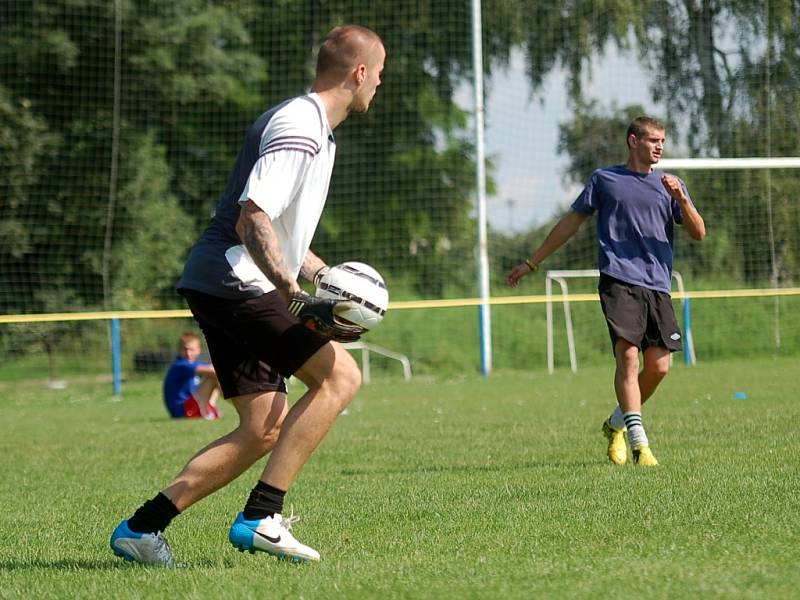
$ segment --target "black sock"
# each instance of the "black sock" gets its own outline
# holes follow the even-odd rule
[[[243,515],[246,520],[260,520],[278,513],[282,513],[284,498],[286,492],[273,487],[260,480],[253,489],[244,508]]]
[[[128,521],[128,526],[133,532],[140,533],[153,533],[164,531],[169,524],[180,512],[175,506],[170,499],[166,497],[163,493],[159,492],[159,494],[152,499],[147,501],[140,507]]]

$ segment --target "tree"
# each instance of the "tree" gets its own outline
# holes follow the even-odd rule
[[[555,10],[541,3],[522,2],[523,13],[532,15],[523,21],[529,76],[534,88],[541,84],[545,75],[556,65],[567,68],[576,118],[563,129],[560,149],[572,156],[568,176],[583,182],[593,160],[600,167],[597,157],[607,156],[602,139],[616,139],[611,130],[622,126],[617,109],[603,115],[605,108],[583,98],[581,81],[594,57],[601,56],[610,43],[624,51],[634,52],[653,75],[650,82],[653,101],[665,104],[669,123],[674,146],[683,141],[693,156],[796,156],[800,150],[800,68],[797,60],[799,3],[790,0],[768,3],[733,0],[664,0],[634,3],[621,0],[594,0],[567,4]],[[795,201],[800,188],[793,177],[763,173],[708,174],[692,172],[684,175],[695,198],[720,200],[703,204],[703,211],[712,228],[710,238],[690,261],[712,272],[738,273],[749,282],[794,281],[800,274],[797,270],[800,242],[796,232],[800,230]],[[771,260],[767,241],[773,237],[775,258]],[[731,211],[732,199],[737,199],[738,209]]]
[[[472,75],[469,2],[443,3],[432,2],[402,3],[385,0],[361,4],[343,1],[321,3],[307,0],[293,3],[281,2],[264,5],[262,17],[252,22],[252,38],[263,45],[270,75],[265,91],[269,104],[306,88],[314,70],[309,52],[333,26],[352,21],[370,27],[382,36],[387,50],[387,64],[382,85],[368,114],[351,116],[335,133],[339,150],[327,206],[315,242],[315,251],[333,263],[351,258],[365,260],[382,270],[388,270],[394,281],[407,281],[419,293],[436,297],[446,293],[447,286],[461,294],[474,289],[473,253],[475,224],[471,214],[474,187],[474,154],[466,111],[455,104],[456,89]],[[494,11],[485,11],[486,66],[505,60],[518,35],[513,4],[500,2]]]
[[[144,135],[133,148],[133,154],[124,160],[125,172],[122,178],[127,182],[119,193],[120,214],[117,220],[117,228],[122,232],[121,241],[114,245],[114,305],[144,309],[164,303],[164,299],[174,297],[176,306],[179,300],[173,289],[182,272],[186,251],[196,239],[195,220],[182,210],[175,195],[169,191],[169,167],[165,157],[165,149],[155,144],[152,135]]]
[[[26,99],[15,101],[7,89],[0,84],[0,163],[3,167],[0,171],[0,188],[3,192],[0,208],[0,264],[5,265],[2,290],[0,294],[0,306],[11,308],[16,311],[24,312],[31,297],[20,293],[19,285],[29,289],[30,283],[24,280],[27,265],[26,258],[31,252],[35,244],[36,228],[30,219],[30,200],[42,173],[46,155],[57,142],[56,136],[48,133],[45,121],[33,113],[30,101]]]
[[[24,199],[18,186],[16,218],[7,220],[3,235],[20,237],[15,257],[3,256],[3,270],[22,260],[29,278],[9,293],[3,312],[45,310],[44,295],[62,299],[61,309],[122,308],[147,301],[153,308],[173,303],[174,264],[189,248],[163,248],[164,286],[153,282],[152,257],[132,250],[138,246],[156,247],[156,231],[144,232],[143,214],[169,224],[190,217],[197,236],[223,191],[245,129],[261,111],[290,95],[302,93],[312,79],[313,49],[334,25],[359,21],[384,36],[390,57],[383,87],[370,114],[351,119],[336,133],[341,149],[327,212],[317,237],[318,251],[333,261],[356,258],[366,259],[427,294],[444,294],[445,281],[460,292],[473,286],[471,255],[474,224],[471,216],[474,156],[467,112],[453,100],[472,70],[469,3],[417,3],[296,0],[264,3],[255,0],[104,2],[94,0],[5,2],[0,9],[0,64],[5,106],[12,106],[38,143],[28,149],[34,157]],[[504,61],[518,36],[514,4],[503,2],[484,15],[486,68]],[[104,265],[111,264],[110,283],[104,286]]]
[[[192,214],[191,238],[205,222],[224,185],[227,169],[239,145],[243,123],[249,120],[257,102],[255,83],[264,76],[261,58],[250,50],[244,20],[251,10],[250,2],[226,3],[231,9],[194,0],[170,2],[110,3],[82,0],[67,3],[33,2],[4,3],[1,14],[2,110],[24,107],[9,124],[36,143],[27,144],[26,174],[14,172],[15,185],[1,181],[15,196],[8,209],[25,218],[7,220],[3,237],[17,237],[13,257],[0,256],[4,272],[18,262],[26,279],[12,289],[0,309],[7,312],[82,309],[105,306],[102,266],[110,251],[115,254],[118,278],[109,289],[128,287],[135,272],[145,275],[142,252],[127,252],[130,245],[142,240],[142,220],[118,221],[127,214],[125,205],[116,214],[110,200],[112,188],[119,190],[121,201],[143,200],[134,186],[150,184],[162,197],[147,196],[146,206],[139,205],[163,226],[173,221],[163,210],[183,222],[176,200]],[[147,286],[151,293],[157,286],[164,295],[137,296],[139,302],[149,296],[152,308],[174,300],[174,265],[164,272],[164,284]],[[178,262],[186,255],[188,239],[179,234],[161,256],[162,265]],[[115,80],[120,84],[119,137],[114,136]],[[115,47],[116,8],[120,9],[122,47]],[[117,152],[123,161],[116,181],[111,153]],[[214,114],[224,114],[231,126],[213,126]],[[120,57],[120,79],[115,78],[115,50]],[[110,249],[106,243],[109,224],[114,234]],[[62,299],[55,309],[46,297]],[[144,159],[143,163],[124,164],[124,160]],[[164,154],[163,163],[152,154]],[[163,201],[162,213],[155,205]]]

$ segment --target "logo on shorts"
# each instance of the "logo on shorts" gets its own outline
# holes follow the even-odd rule
[[[671,339],[676,341],[680,339],[681,337],[681,336],[678,332],[674,333],[670,336]]]

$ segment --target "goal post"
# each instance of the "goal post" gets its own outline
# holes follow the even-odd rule
[[[782,220],[780,208],[776,211],[773,199],[774,188],[781,187],[775,184],[782,177],[778,175],[772,176],[773,171],[800,169],[800,156],[788,156],[774,157],[767,157],[683,158],[662,159],[653,168],[663,171],[669,170],[686,171],[704,171],[713,173],[715,171],[764,171],[766,175],[766,184],[763,188],[764,211],[768,260],[770,270],[769,277],[770,287],[777,290],[781,287],[781,279],[792,280],[792,276],[782,273],[782,268],[787,261],[784,255],[788,246],[797,247],[796,226],[793,234],[784,232],[783,239],[779,239],[781,228],[787,229],[785,208]],[[782,325],[780,298],[776,295],[773,300],[773,325],[774,347],[777,352],[782,346],[781,336]],[[778,197],[782,195],[777,192],[775,203],[797,202],[795,192],[783,193],[783,199]],[[791,219],[787,227],[791,229]]]
[[[766,184],[760,190],[763,201],[763,209],[759,216],[763,216],[762,226],[765,233],[763,237],[763,253],[760,257],[748,256],[744,260],[757,261],[769,265],[769,287],[776,291],[787,284],[781,281],[781,267],[791,261],[781,259],[780,251],[787,243],[785,239],[782,247],[776,239],[776,229],[780,227],[781,217],[773,205],[773,188],[778,180],[787,176],[779,172],[800,169],[800,156],[782,156],[781,157],[667,158],[661,160],[652,167],[658,171],[685,172],[691,172],[702,181],[721,176],[719,172],[727,172],[726,177],[735,176],[736,170],[743,173],[761,171],[766,173]],[[547,363],[549,373],[553,374],[555,365],[554,348],[553,301],[561,301],[563,307],[568,350],[571,370],[577,372],[577,362],[570,301],[585,300],[596,300],[596,295],[569,295],[568,278],[599,277],[598,270],[553,270],[547,272],[545,284],[546,289]],[[679,271],[673,271],[673,278],[680,293],[684,334],[684,362],[692,366],[696,361],[692,326],[691,301],[684,292],[684,281]],[[772,328],[774,332],[774,347],[776,351],[781,348],[782,326],[780,297],[775,293],[772,311]],[[719,205],[720,199],[716,197],[709,199],[701,196],[699,207],[703,213],[705,203],[711,200]],[[556,300],[553,295],[553,281],[559,284],[562,297]],[[796,237],[790,235],[788,244],[794,245]],[[790,275],[785,281],[793,281]]]
[[[599,278],[600,272],[596,269],[584,270],[550,270],[546,272],[545,284],[546,306],[547,352],[548,373],[553,374],[555,369],[554,360],[553,294],[553,282],[559,283],[561,292],[561,302],[563,307],[571,372],[577,372],[577,362],[570,304],[570,298],[567,279],[574,278]],[[683,278],[679,272],[673,271],[672,276],[675,280],[681,299],[685,343],[684,352],[684,362],[688,365],[694,365],[696,361],[691,327],[690,308],[690,299],[686,297]],[[579,299],[586,299],[583,294]],[[597,297],[592,295],[592,299]]]
[[[742,158],[685,158],[663,159],[653,166],[658,170],[712,170],[741,169],[793,169],[800,168],[800,157],[746,157]]]

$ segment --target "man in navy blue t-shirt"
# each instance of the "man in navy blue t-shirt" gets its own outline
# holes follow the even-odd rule
[[[673,223],[682,224],[691,238],[699,241],[705,237],[704,221],[694,206],[683,182],[673,175],[654,173],[652,166],[660,160],[665,140],[665,126],[650,117],[638,117],[632,121],[627,131],[628,159],[626,163],[597,170],[565,216],[558,222],[532,256],[513,268],[507,275],[508,284],[515,287],[521,278],[536,270],[539,264],[571,238],[590,215],[597,214],[598,266],[600,273],[599,294],[612,343],[616,364],[614,386],[618,404],[601,428],[608,441],[608,457],[614,464],[623,465],[627,460],[626,431],[635,463],[644,466],[659,465],[650,449],[641,414],[641,406],[653,393],[668,371],[670,352],[682,350],[681,335],[670,299],[673,250]],[[641,350],[644,365],[640,373],[639,356]]]

